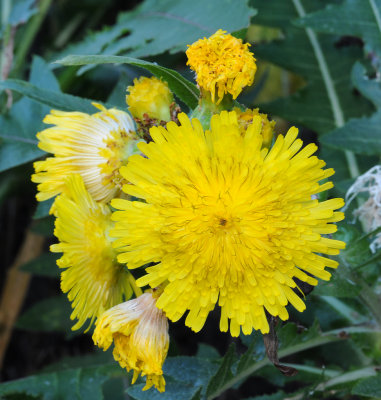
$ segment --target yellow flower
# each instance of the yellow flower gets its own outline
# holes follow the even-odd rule
[[[130,274],[125,267],[119,264],[116,259],[116,255],[107,232],[112,228],[111,212],[108,206],[95,202],[86,190],[80,175],[72,173],[66,180],[67,190],[57,197],[55,204],[56,210],[55,235],[60,243],[51,246],[51,252],[62,252],[63,256],[56,262],[58,266],[65,269],[61,274],[61,287],[63,292],[68,294],[68,298],[72,302],[73,312],[70,319],[79,319],[72,329],[78,329],[90,318],[90,327],[95,319],[105,310],[131,297],[132,293],[130,282]]]
[[[253,54],[248,50],[249,44],[243,44],[241,39],[238,39],[220,29],[209,38],[201,39],[189,46],[186,52],[188,59],[187,63],[196,73],[196,80],[200,87],[211,93],[213,103],[217,96],[217,105],[221,100],[226,93],[230,93],[234,99],[239,95],[245,86],[249,86],[253,83],[255,73],[257,68]]]
[[[36,174],[32,175],[32,181],[38,183],[38,189],[37,200],[44,201],[57,195],[63,191],[65,177],[71,173],[79,173],[83,178],[86,188],[96,201],[106,202],[120,194],[123,180],[119,173],[120,166],[125,164],[129,155],[136,151],[137,138],[134,131],[134,124],[130,116],[125,112],[114,109],[107,109],[100,105],[93,104],[102,111],[92,115],[79,112],[65,112],[53,110],[44,119],[44,123],[56,125],[36,134],[39,141],[39,147],[46,152],[54,154],[54,156],[34,163]]]
[[[239,126],[242,133],[245,133],[249,125],[252,123],[254,116],[260,116],[262,123],[262,127],[261,134],[263,137],[263,141],[262,146],[269,148],[271,144],[273,138],[273,134],[275,125],[275,121],[269,121],[267,115],[260,113],[258,108],[252,110],[248,109],[242,112],[239,108],[234,108],[235,113],[236,111]]]
[[[143,120],[145,114],[152,119],[162,120],[167,122],[171,120],[170,111],[170,107],[173,102],[173,96],[166,82],[160,80],[154,77],[149,78],[147,77],[140,77],[139,80],[134,78],[134,85],[127,88],[130,94],[126,96],[126,101],[129,107],[129,110],[134,117]]]
[[[114,358],[121,366],[129,371],[133,369],[134,373],[132,382],[134,384],[140,373],[146,377],[146,384],[143,390],[147,390],[154,385],[160,392],[164,392],[165,388],[165,381],[163,375],[162,366],[165,360],[168,350],[169,343],[168,326],[168,320],[162,311],[156,307],[156,298],[150,293],[145,293],[137,298],[118,305],[105,312],[96,322],[96,328],[93,335],[94,343],[105,350],[109,348],[113,341],[115,346],[113,352]]]
[[[218,301],[221,308],[220,330],[227,331],[230,318],[230,331],[233,336],[239,335],[241,326],[244,334],[250,334],[253,328],[267,333],[269,329],[264,310],[285,320],[289,317],[285,306],[290,303],[299,311],[305,310],[305,304],[292,289],[296,287],[293,277],[316,286],[317,281],[312,275],[324,280],[331,279],[325,267],[337,268],[338,263],[317,253],[336,255],[346,244],[321,235],[334,233],[337,227],[331,223],[343,219],[343,213],[333,211],[345,205],[341,198],[320,202],[310,196],[333,187],[332,182],[317,183],[335,173],[332,169],[323,170],[325,162],[312,155],[318,148],[314,143],[303,148],[295,127],[291,128],[285,137],[279,136],[270,151],[262,147],[262,118],[256,115],[243,136],[240,131],[236,113],[225,111],[212,117],[210,131],[204,132],[198,119],[190,121],[185,114],[179,114],[180,126],[171,121],[166,127],[151,127],[152,142],[138,144],[146,158],[138,155],[132,156],[127,167],[121,168],[121,173],[132,184],[122,187],[127,194],[146,200],[142,202],[114,199],[112,205],[117,209],[112,218],[117,222],[110,234],[118,239],[113,243],[121,252],[117,259],[132,269],[152,262],[157,264],[146,269],[147,274],[137,281],[138,286],[167,284],[157,303],[171,321],[176,321],[189,309],[185,324],[197,332],[202,328],[208,315]]]

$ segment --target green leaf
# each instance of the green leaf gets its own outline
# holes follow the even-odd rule
[[[328,4],[325,9],[310,14],[298,21],[298,24],[312,28],[319,32],[331,33],[341,35],[347,35],[360,37],[365,43],[365,47],[367,52],[377,53],[381,58],[381,4],[376,0],[370,0],[366,1],[360,0],[345,0],[340,4]]]
[[[352,394],[357,395],[374,398],[381,398],[381,374],[379,373],[375,376],[373,376],[362,380],[357,383],[352,389]]]
[[[206,395],[208,399],[216,397],[225,390],[224,386],[226,382],[233,379],[233,374],[231,369],[233,364],[236,360],[235,344],[231,344],[228,349],[225,355],[219,368],[216,373],[212,378],[209,383],[206,390]]]
[[[356,63],[352,71],[352,77],[353,85],[367,98],[377,107],[377,111],[369,117],[358,118],[349,120],[344,126],[325,135],[321,139],[324,144],[333,148],[340,149],[347,149],[359,154],[370,155],[377,155],[381,154],[381,83],[377,80],[371,80],[366,76],[365,69],[360,63]]]
[[[0,384],[0,395],[4,396],[24,393],[30,396],[38,397],[44,400],[103,400],[102,386],[105,381],[112,377],[126,375],[126,372],[119,367],[117,363],[113,362],[112,364],[81,368],[71,369],[66,369],[56,372],[39,374],[16,380]]]
[[[90,100],[63,93],[58,93],[51,90],[43,89],[25,81],[14,79],[8,79],[8,80],[0,82],[0,89],[9,89],[17,92],[31,99],[48,106],[54,108],[64,111],[79,111],[87,113],[93,113],[95,109]]]
[[[199,387],[184,383],[175,381],[167,381],[166,388],[164,393],[160,393],[155,389],[151,389],[147,391],[142,390],[145,384],[140,384],[134,385],[126,390],[127,392],[133,399],[138,400],[190,400],[194,399],[199,391]]]
[[[198,103],[199,92],[195,85],[183,77],[177,72],[168,68],[163,67],[156,64],[141,60],[128,57],[117,56],[77,55],[69,56],[55,62],[65,65],[78,65],[101,64],[109,63],[122,64],[127,64],[146,69],[159,78],[161,78],[167,82],[170,88],[176,96],[192,109],[196,107]]]
[[[38,12],[38,10],[35,6],[35,0],[13,0],[11,3],[12,7],[7,23],[13,26],[17,26],[17,25],[26,23],[32,16]],[[2,28],[4,29],[4,25]],[[0,16],[3,17],[3,15]]]
[[[37,147],[38,142],[36,138],[36,133],[44,127],[42,121],[45,115],[49,112],[49,108],[45,106],[27,98],[23,98],[14,104],[8,113],[0,116],[0,171],[6,170],[33,160],[40,157],[45,153]],[[30,77],[30,83],[37,86],[42,89],[47,89],[52,91],[56,94],[59,90],[58,82],[44,60],[38,57],[34,57],[32,63]]]
[[[198,387],[206,385],[209,380],[216,373],[217,366],[205,359],[201,359],[194,357],[179,356],[181,357],[170,357],[164,362],[163,371],[165,376],[169,376],[179,382],[181,382]]]
[[[250,18],[257,12],[248,6],[248,0],[235,2],[233,7],[231,0],[210,0],[206,2],[202,0],[166,0],[162,1],[146,0],[133,10],[119,14],[117,22],[113,25],[86,37],[85,40],[67,48],[60,56],[72,54],[106,54],[110,55],[127,54],[134,57],[146,57],[170,51],[171,52],[184,51],[187,45],[205,36],[209,36],[219,29],[222,28],[230,32],[238,31],[249,26]]]
[[[33,219],[39,219],[47,217],[55,199],[53,198],[54,199],[49,199],[45,201],[41,202],[38,202],[37,205],[36,210],[33,216]]]
[[[267,44],[257,46],[252,49],[256,55],[302,76],[307,80],[307,85],[300,90],[288,97],[280,99],[261,105],[263,109],[285,118],[295,123],[303,125],[319,133],[325,133],[342,126],[348,118],[359,116],[370,110],[370,106],[365,99],[360,98],[353,93],[350,83],[350,70],[355,61],[363,56],[360,47],[349,46],[340,48],[335,47],[335,38],[327,35],[317,35],[314,31],[294,26],[293,21],[309,12],[317,10],[322,3],[314,0],[275,0],[268,2],[257,0],[253,0],[251,4],[258,9],[258,15],[255,20],[257,24],[275,27],[283,30],[285,35],[284,39],[273,41]]]
[[[252,397],[244,399],[245,400],[283,400],[287,397],[286,393],[282,391],[278,391],[278,392],[271,394],[264,395]]]
[[[59,277],[60,273],[58,266],[56,264],[57,259],[61,256],[56,254],[50,253],[45,253],[37,258],[21,266],[21,270],[37,275],[41,276],[52,277]]]
[[[53,297],[41,301],[28,308],[19,318],[16,323],[17,328],[26,330],[50,332],[54,331],[65,332],[69,335],[73,335],[71,328],[73,324],[70,318],[71,310],[70,304],[66,296],[62,295],[62,296]]]

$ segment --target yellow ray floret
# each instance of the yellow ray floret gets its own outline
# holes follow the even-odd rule
[[[123,181],[118,169],[127,162],[127,158],[135,151],[137,138],[134,131],[134,124],[130,116],[125,112],[114,109],[107,109],[100,105],[94,103],[101,111],[92,115],[79,112],[65,112],[53,110],[44,119],[45,123],[55,125],[36,134],[39,141],[39,148],[55,156],[34,163],[35,173],[32,177],[33,182],[39,183],[38,188],[37,200],[44,201],[57,195],[63,191],[65,177],[71,173],[79,173],[83,178],[86,188],[96,201],[107,202],[119,194]]]
[[[168,320],[162,311],[156,307],[156,298],[150,293],[144,293],[136,299],[117,305],[104,313],[96,322],[96,328],[93,335],[94,343],[105,350],[107,350],[114,340],[114,346],[113,354],[116,361],[124,368],[128,371],[133,370],[134,374],[132,383],[134,384],[140,373],[146,377],[146,384],[143,390],[147,390],[154,385],[161,393],[165,391],[165,381],[163,375],[162,366],[165,360],[168,350],[169,343],[168,326]]]
[[[62,252],[63,256],[57,261],[57,265],[65,270],[61,273],[61,288],[64,293],[68,293],[68,298],[72,303],[73,311],[70,319],[78,319],[72,329],[79,329],[89,318],[92,325],[94,319],[107,309],[131,297],[132,291],[130,284],[130,274],[125,267],[119,264],[116,259],[116,254],[108,237],[108,233],[113,224],[110,218],[111,214],[109,207],[94,201],[85,188],[81,176],[77,174],[71,174],[65,181],[67,187],[66,191],[57,198],[55,203],[56,207],[55,235],[60,242],[51,246],[51,252]]]
[[[113,243],[121,252],[117,259],[132,269],[151,262],[157,264],[146,269],[147,274],[137,281],[138,285],[156,287],[162,283],[166,286],[156,305],[164,311],[169,319],[176,321],[189,309],[185,324],[197,332],[202,328],[209,313],[217,302],[221,309],[220,329],[227,332],[229,319],[231,335],[238,336],[241,327],[244,334],[250,334],[253,328],[267,333],[269,329],[265,311],[284,320],[288,318],[286,306],[289,302],[299,311],[305,310],[305,304],[293,290],[296,286],[293,277],[316,286],[318,278],[327,280],[331,277],[324,267],[336,268],[337,262],[316,253],[337,254],[346,244],[321,235],[334,233],[337,227],[331,223],[344,219],[343,213],[334,211],[344,205],[342,198],[320,202],[310,196],[333,187],[332,182],[318,183],[335,173],[332,169],[323,169],[325,163],[312,154],[318,149],[314,143],[303,148],[295,127],[291,128],[285,137],[279,136],[270,151],[262,147],[262,118],[256,115],[243,135],[235,112],[224,112],[212,117],[210,131],[204,132],[198,119],[190,121],[185,114],[179,114],[180,126],[169,122],[166,127],[151,128],[152,144],[140,143],[139,148],[146,157],[133,156],[127,167],[122,168],[121,173],[131,184],[122,188],[126,193],[144,199],[146,203],[116,199],[111,204],[119,210],[112,215],[117,222],[110,235],[119,238]]]
[[[152,119],[162,120],[167,122],[171,120],[170,111],[170,107],[173,101],[173,96],[166,82],[160,80],[154,77],[149,78],[147,77],[141,77],[138,79],[134,79],[134,85],[127,88],[129,93],[126,97],[126,101],[129,107],[129,110],[135,118],[144,119],[145,114]]]
[[[189,46],[186,52],[188,59],[187,63],[196,73],[196,80],[200,87],[211,93],[212,101],[219,104],[225,94],[230,93],[234,99],[239,95],[244,87],[252,85],[257,67],[256,68],[255,58],[248,48],[250,44],[243,44],[241,39],[238,39],[220,29],[214,34],[208,38],[201,39]]]

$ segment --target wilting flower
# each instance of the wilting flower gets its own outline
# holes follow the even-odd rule
[[[170,107],[173,102],[173,96],[166,82],[153,77],[150,78],[146,77],[140,77],[139,80],[134,78],[134,85],[127,88],[129,93],[126,97],[126,101],[129,107],[129,110],[134,117],[143,120],[146,116],[152,119],[162,120],[167,122],[171,120]]]
[[[365,173],[357,178],[353,185],[348,190],[346,197],[348,206],[356,196],[362,193],[367,195],[368,199],[356,209],[354,213],[357,218],[358,216],[363,223],[365,232],[369,233],[381,227],[381,166],[379,165],[373,167]],[[381,233],[379,232],[375,237],[370,246],[371,251],[374,252],[381,247]]]
[[[134,372],[132,383],[134,384],[140,373],[146,377],[146,384],[143,390],[147,390],[154,385],[162,393],[165,389],[165,381],[163,375],[162,366],[165,360],[168,350],[169,343],[168,326],[168,321],[163,311],[156,307],[156,300],[155,293],[145,293],[137,298],[118,305],[106,311],[96,322],[96,328],[93,335],[94,343],[105,350],[107,350],[114,340],[114,347],[113,354],[115,359],[121,366],[129,371],[132,369]]]
[[[269,121],[269,120],[266,114],[260,113],[258,108],[253,110],[249,109],[242,111],[237,108],[233,108],[237,115],[237,118],[240,129],[243,134],[245,133],[248,127],[252,123],[254,116],[259,116],[261,119],[262,127],[261,134],[263,138],[262,146],[269,148],[271,144],[274,134],[275,121]]]
[[[257,68],[253,54],[248,50],[249,44],[243,44],[241,39],[236,38],[222,30],[218,30],[215,34],[208,38],[201,39],[189,46],[186,52],[188,59],[187,63],[196,73],[196,78],[197,82],[201,88],[211,93],[212,101],[220,102],[225,94],[230,93],[234,99],[239,95],[245,86],[249,86],[253,83],[255,73]]]
[[[124,182],[119,173],[119,168],[127,162],[128,157],[136,151],[137,136],[134,131],[134,124],[130,116],[125,112],[115,109],[107,109],[100,105],[93,103],[101,111],[92,115],[80,112],[65,112],[53,110],[44,119],[44,123],[56,125],[36,134],[39,141],[39,147],[46,152],[54,154],[54,156],[34,163],[35,173],[32,177],[33,182],[39,183],[38,188],[37,200],[44,201],[57,195],[63,191],[65,177],[71,173],[79,173],[82,177],[87,190],[96,201],[107,202],[121,193],[121,187]]]
[[[266,333],[269,329],[265,311],[284,320],[288,318],[286,306],[289,302],[299,311],[305,310],[305,304],[293,289],[297,287],[293,277],[315,286],[318,282],[312,275],[324,280],[331,279],[325,267],[336,268],[338,263],[319,254],[336,255],[346,244],[321,235],[336,232],[336,226],[330,223],[344,219],[343,213],[333,211],[345,205],[341,198],[320,202],[310,196],[333,187],[331,182],[317,183],[335,173],[332,169],[323,170],[325,162],[312,155],[318,147],[311,143],[301,150],[302,142],[297,136],[297,128],[291,128],[285,137],[279,136],[271,150],[262,149],[262,119],[257,115],[242,136],[235,111],[212,116],[210,131],[204,132],[198,119],[190,121],[185,114],[179,114],[180,126],[170,121],[166,127],[153,127],[150,132],[154,142],[138,144],[145,157],[134,155],[120,173],[131,183],[122,188],[127,194],[146,200],[142,202],[115,199],[111,205],[120,210],[112,214],[116,224],[110,235],[119,238],[113,243],[121,252],[117,260],[134,268],[150,263],[158,263],[146,269],[147,274],[137,281],[138,285],[156,287],[161,284],[166,285],[157,302],[157,307],[161,308],[172,321],[176,321],[189,309],[185,324],[197,332],[202,328],[208,315],[218,301],[221,308],[220,330],[227,331],[229,318],[231,335],[238,336],[241,326],[244,334],[249,334],[253,328]]]
[[[56,210],[55,235],[60,242],[51,246],[51,251],[64,253],[57,262],[58,266],[65,269],[61,274],[61,287],[63,292],[68,294],[68,298],[72,302],[73,312],[70,318],[79,320],[72,329],[78,329],[90,318],[90,327],[95,318],[107,309],[131,297],[132,293],[130,282],[130,274],[125,267],[119,264],[116,259],[116,254],[109,237],[109,231],[112,227],[111,212],[108,206],[95,202],[86,190],[80,175],[72,174],[65,180],[66,190],[56,200],[55,204]]]

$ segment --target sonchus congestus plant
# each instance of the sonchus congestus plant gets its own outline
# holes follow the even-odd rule
[[[98,106],[101,112],[91,115],[82,113],[53,111],[44,121],[54,125],[39,133],[40,147],[55,156],[36,163],[32,180],[39,183],[37,199],[44,200],[57,195],[52,211],[56,218],[55,234],[59,241],[50,250],[64,253],[57,263],[62,270],[61,285],[73,306],[74,330],[90,319],[90,327],[95,319],[94,344],[106,350],[114,343],[114,358],[125,369],[134,371],[133,384],[140,374],[147,379],[144,389],[154,386],[161,392],[165,390],[163,368],[169,345],[168,322],[183,323],[197,333],[202,329],[210,313],[217,307],[220,311],[219,329],[223,332],[230,331],[231,336],[248,335],[254,330],[269,334],[275,316],[286,322],[289,318],[288,304],[300,312],[306,309],[301,281],[313,286],[318,285],[318,279],[329,280],[332,274],[325,268],[336,268],[339,263],[331,258],[345,248],[344,242],[330,238],[336,230],[336,223],[345,217],[339,210],[345,203],[340,197],[320,202],[317,195],[333,187],[329,179],[335,172],[315,155],[318,147],[314,144],[303,145],[294,126],[285,134],[274,135],[274,122],[257,109],[247,109],[236,101],[243,89],[253,84],[257,66],[249,45],[222,30],[190,45],[186,53],[199,88],[199,101],[188,115],[181,112],[165,79],[142,77],[129,86],[126,99],[130,113]]]

